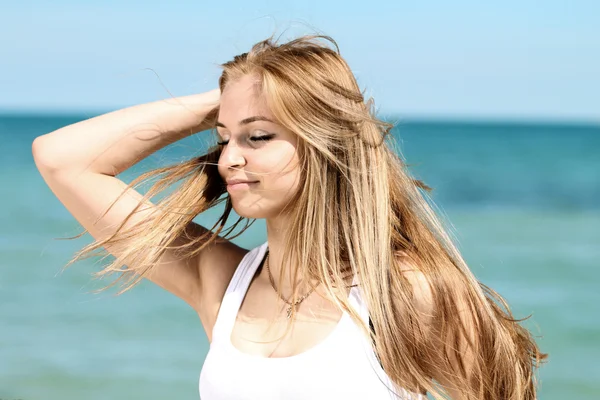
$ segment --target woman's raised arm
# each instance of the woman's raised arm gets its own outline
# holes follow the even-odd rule
[[[115,176],[156,151],[180,139],[209,128],[208,116],[219,104],[220,91],[216,89],[205,93],[177,98],[167,99],[126,108],[105,114],[64,127],[53,132],[36,138],[33,143],[33,153],[37,166],[46,170],[63,170],[99,173],[104,175]]]
[[[34,139],[32,150],[35,162],[42,176],[55,195],[87,231],[98,241],[111,236],[122,223],[143,200],[143,196],[120,180],[116,176],[139,161],[163,147],[192,134],[210,128],[212,116],[218,108],[220,95],[218,89],[205,93],[159,101],[118,110],[67,126]],[[177,259],[173,250],[167,250],[147,278],[186,301],[197,311],[209,335],[215,307],[217,308],[230,277],[245,251],[227,240],[220,240],[213,246],[207,247],[193,259],[181,260]],[[156,206],[146,200],[143,210],[132,214],[123,229],[133,226],[156,211]],[[194,237],[206,233],[206,229],[191,222],[175,244],[182,244]],[[105,249],[116,257],[124,250],[113,246]],[[102,218],[98,219],[115,200],[114,206]],[[118,197],[127,189],[125,195]]]

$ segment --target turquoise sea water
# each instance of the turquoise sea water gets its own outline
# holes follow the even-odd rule
[[[533,316],[524,323],[538,336],[541,349],[550,354],[549,363],[542,368],[540,399],[600,399],[600,152],[600,126],[439,122],[426,122],[401,122],[394,133],[413,172],[436,189],[433,197],[453,225],[459,245],[476,276],[505,296],[517,317]],[[89,293],[106,283],[91,280],[90,273],[98,268],[93,259],[83,261],[60,275],[59,271],[75,251],[91,241],[89,236],[73,241],[58,241],[53,238],[72,236],[80,232],[78,224],[52,194],[36,170],[31,155],[31,143],[35,137],[84,118],[90,115],[5,115],[0,120],[0,399],[50,400],[77,399],[198,399],[198,376],[207,350],[207,341],[197,316],[185,303],[147,282],[118,298],[110,292],[97,295]],[[146,168],[194,155],[203,141],[195,136],[161,151],[122,175],[127,182]],[[258,224],[236,241],[250,248],[266,240],[262,224]],[[211,216],[199,216],[196,220],[201,223]]]

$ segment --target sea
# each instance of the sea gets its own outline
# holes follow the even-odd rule
[[[395,119],[393,136],[412,174],[433,188],[432,199],[477,279],[497,290],[508,302],[516,318],[526,318],[522,324],[531,330],[543,352],[550,356],[538,372],[540,400],[600,399],[600,125],[580,123]],[[95,115],[87,113],[58,114],[21,112],[0,114],[0,400],[199,399],[198,378],[209,345],[196,313],[179,299],[146,281],[118,297],[115,290],[96,292],[110,282],[93,279],[91,274],[103,265],[99,258],[86,259],[63,271],[63,267],[76,251],[92,241],[89,234],[74,240],[61,240],[81,233],[81,227],[48,188],[33,163],[31,145],[35,137]],[[168,146],[124,172],[119,178],[129,182],[145,170],[199,155],[208,140],[200,133]],[[266,241],[264,225],[260,221],[234,241],[249,249]],[[216,214],[198,215],[196,222],[207,224]]]

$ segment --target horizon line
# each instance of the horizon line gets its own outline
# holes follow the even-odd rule
[[[498,124],[543,125],[587,126],[600,128],[600,118],[559,116],[555,117],[536,115],[526,116],[522,115],[492,114],[487,115],[477,114],[413,113],[407,113],[384,111],[377,111],[376,115],[389,122],[389,118],[394,120],[395,124],[410,123],[467,123]],[[0,108],[0,117],[74,117],[86,115],[90,118],[128,107],[128,106],[111,109],[65,109],[7,108]]]

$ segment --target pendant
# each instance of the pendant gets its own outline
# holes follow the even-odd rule
[[[292,311],[292,306],[289,306],[287,309],[287,319],[290,319]]]

